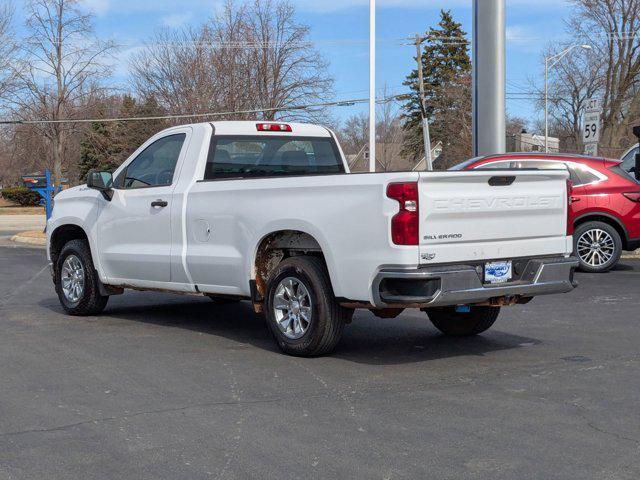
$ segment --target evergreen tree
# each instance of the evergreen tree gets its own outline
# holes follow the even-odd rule
[[[470,107],[471,97],[470,85],[471,63],[466,35],[460,23],[456,22],[449,11],[442,10],[437,28],[430,28],[426,35],[427,39],[422,55],[422,60],[426,97],[426,110],[429,121],[432,146],[441,141],[444,147],[443,157],[447,157],[447,147],[455,146],[457,156],[461,146],[465,150],[470,147],[470,135],[471,111]],[[404,84],[411,89],[410,99],[403,107],[405,141],[402,153],[407,157],[417,160],[424,156],[424,150],[418,76],[417,68],[407,78]]]
[[[165,120],[144,120],[140,121],[93,122],[90,128],[81,141],[81,157],[78,169],[80,179],[84,179],[90,169],[109,170],[114,170],[120,165],[139,147],[147,140],[167,126]],[[116,107],[116,113],[119,118],[148,117],[159,116],[164,113],[153,98],[144,99],[140,104],[131,96],[125,94],[120,101],[120,105]],[[105,116],[104,110],[99,115]]]
[[[78,173],[80,180],[84,180],[91,169],[103,170],[112,170],[118,165],[114,159],[114,148],[111,127],[108,123],[102,122],[93,122],[81,142],[81,150],[80,159],[78,167]]]

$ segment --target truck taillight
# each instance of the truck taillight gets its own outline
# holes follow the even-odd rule
[[[392,240],[395,245],[419,245],[419,213],[418,186],[418,182],[409,182],[407,183],[393,183],[388,185],[387,192],[388,197],[397,201],[400,206],[400,211],[392,218],[391,227]]]
[[[257,123],[257,130],[263,132],[292,132],[292,128],[290,124],[268,123]]]
[[[567,197],[568,201],[567,210],[567,229],[566,236],[573,235],[574,231],[574,222],[573,205],[574,201],[573,194],[573,182],[569,179],[567,179]]]

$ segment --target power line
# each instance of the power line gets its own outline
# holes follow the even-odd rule
[[[78,124],[83,123],[104,123],[138,121],[175,120],[193,118],[200,118],[239,115],[257,114],[267,112],[281,112],[302,111],[315,108],[326,107],[342,107],[368,103],[369,98],[358,98],[356,99],[351,99],[296,106],[235,111],[182,114],[173,114],[152,116],[134,117],[97,118],[79,119],[57,119],[59,120],[45,119],[13,120],[0,120],[0,125],[34,125],[74,123]],[[404,99],[404,95],[395,96],[377,99],[378,104],[388,103]]]

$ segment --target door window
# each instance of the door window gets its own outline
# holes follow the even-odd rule
[[[132,189],[167,186],[172,184],[176,166],[186,137],[184,133],[164,137],[151,144],[130,163],[123,172],[119,174],[114,183],[117,188]]]

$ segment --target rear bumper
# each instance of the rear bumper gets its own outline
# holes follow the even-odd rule
[[[568,292],[578,286],[573,277],[579,262],[575,257],[554,257],[526,259],[518,262],[519,271],[514,281],[498,285],[488,285],[483,283],[483,269],[481,264],[473,265],[436,266],[409,270],[393,269],[380,271],[373,281],[372,294],[375,306],[381,308],[421,308],[428,307],[477,304],[502,300],[525,300],[535,296]]]

